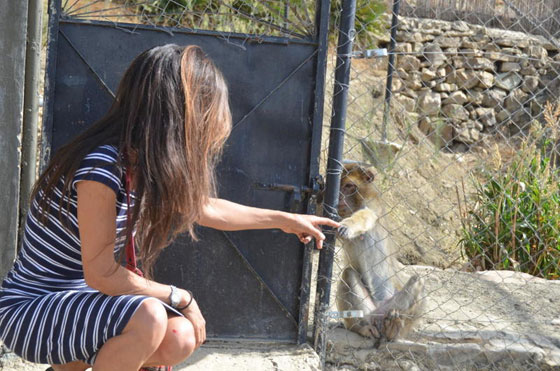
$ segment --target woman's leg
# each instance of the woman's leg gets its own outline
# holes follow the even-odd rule
[[[80,361],[75,361],[70,363],[55,365],[51,365],[51,366],[54,371],[84,371],[92,366]]]
[[[97,355],[93,369],[95,371],[137,371],[150,357],[159,347],[163,340],[167,330],[167,314],[165,309],[161,303],[155,299],[148,299],[144,301],[131,318],[121,334],[110,339],[102,346]]]
[[[160,302],[154,299],[148,299],[143,302],[120,335],[112,338],[103,345],[96,358],[93,370],[100,370],[137,371],[141,366],[172,365],[178,364],[191,355],[195,348],[196,343],[193,326],[186,318],[179,316],[168,318],[166,310]]]
[[[163,340],[158,348],[145,363],[144,366],[169,365],[175,365],[180,363],[190,356],[194,351],[196,347],[196,341],[193,327],[190,321],[183,317],[177,316],[168,319],[167,330]]]

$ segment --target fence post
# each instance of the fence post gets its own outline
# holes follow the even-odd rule
[[[29,203],[30,194],[36,178],[37,148],[38,128],[37,129],[39,100],[40,59],[41,51],[42,9],[42,0],[28,0],[28,7],[27,41],[25,71],[24,106],[22,138],[21,179],[20,200],[19,204],[20,218],[18,237],[18,246],[22,240],[25,218]]]
[[[15,256],[17,244],[18,212],[21,134],[23,115],[25,64],[27,21],[28,10],[27,1],[5,1],[0,16],[0,64],[0,116],[0,187],[0,209],[4,215],[0,220],[0,276],[2,279],[11,266]]]
[[[335,72],[335,77],[329,146],[327,167],[326,188],[323,209],[323,213],[331,218],[337,216],[336,210],[338,205],[339,190],[342,167],[343,146],[350,73],[353,39],[355,34],[354,23],[356,8],[356,0],[343,0],[342,5],[337,52],[337,62]],[[335,234],[333,230],[329,228],[323,250],[320,255],[318,271],[317,292],[315,311],[314,346],[323,363],[325,362],[326,341],[325,332],[326,317],[330,298],[332,269],[333,265]]]

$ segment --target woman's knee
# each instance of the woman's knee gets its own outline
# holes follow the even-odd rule
[[[174,365],[181,362],[192,354],[196,347],[196,340],[193,326],[190,321],[182,317],[175,317],[168,320],[166,335],[157,352],[161,360],[165,364]]]
[[[139,336],[139,340],[143,339],[157,346],[159,345],[165,335],[167,327],[167,314],[163,305],[157,300],[157,299],[149,298],[144,300],[130,320],[123,332],[134,332]]]

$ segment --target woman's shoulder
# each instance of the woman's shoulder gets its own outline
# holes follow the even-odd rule
[[[120,157],[118,148],[114,145],[108,144],[104,144],[106,145],[101,145],[95,148],[84,157],[84,161],[91,160],[96,160],[101,162],[110,163],[119,163]]]
[[[74,175],[72,186],[75,190],[75,184],[80,181],[85,180],[97,181],[108,186],[117,193],[123,186],[122,175],[123,173],[118,148],[113,145],[100,145],[88,153],[83,159],[79,167]]]

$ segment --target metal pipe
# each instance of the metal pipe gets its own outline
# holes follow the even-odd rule
[[[313,128],[310,149],[310,155],[309,184],[316,182],[319,175],[319,156],[320,150],[323,119],[325,82],[328,46],[328,32],[330,13],[330,0],[318,0],[316,4],[315,39],[318,43],[318,50],[316,62],[313,122]],[[310,297],[310,286],[312,274],[312,261],[313,243],[306,245],[304,249],[302,280],[302,284],[300,290],[300,314],[298,330],[298,344],[302,344],[306,343],[307,339]],[[314,214],[316,210],[316,205],[310,196],[307,206],[307,214]]]
[[[327,167],[326,186],[323,209],[323,214],[331,218],[338,218],[337,212],[341,173],[346,114],[350,76],[353,39],[355,34],[354,24],[356,9],[356,0],[343,0],[342,4],[337,52],[337,59],[333,97],[333,102]],[[326,240],[323,249],[320,254],[318,271],[317,292],[315,312],[314,347],[324,364],[325,358],[326,344],[325,327],[329,305],[331,289],[331,280],[334,255],[335,229],[325,227]]]
[[[392,16],[392,20],[390,32],[390,43],[388,51],[389,56],[388,60],[388,64],[385,97],[382,131],[382,141],[387,142],[387,127],[390,111],[390,107],[392,95],[392,83],[394,71],[396,38],[397,34],[398,20],[398,15],[399,13],[401,0],[393,0]]]
[[[22,137],[22,157],[20,178],[21,180],[20,187],[19,212],[18,246],[21,241],[24,223],[29,203],[30,194],[36,178],[37,150],[37,144],[38,130],[37,126],[38,118],[39,96],[39,82],[41,71],[40,67],[41,49],[42,11],[42,0],[28,0],[28,7],[27,40],[26,48],[24,98],[23,122]]]

